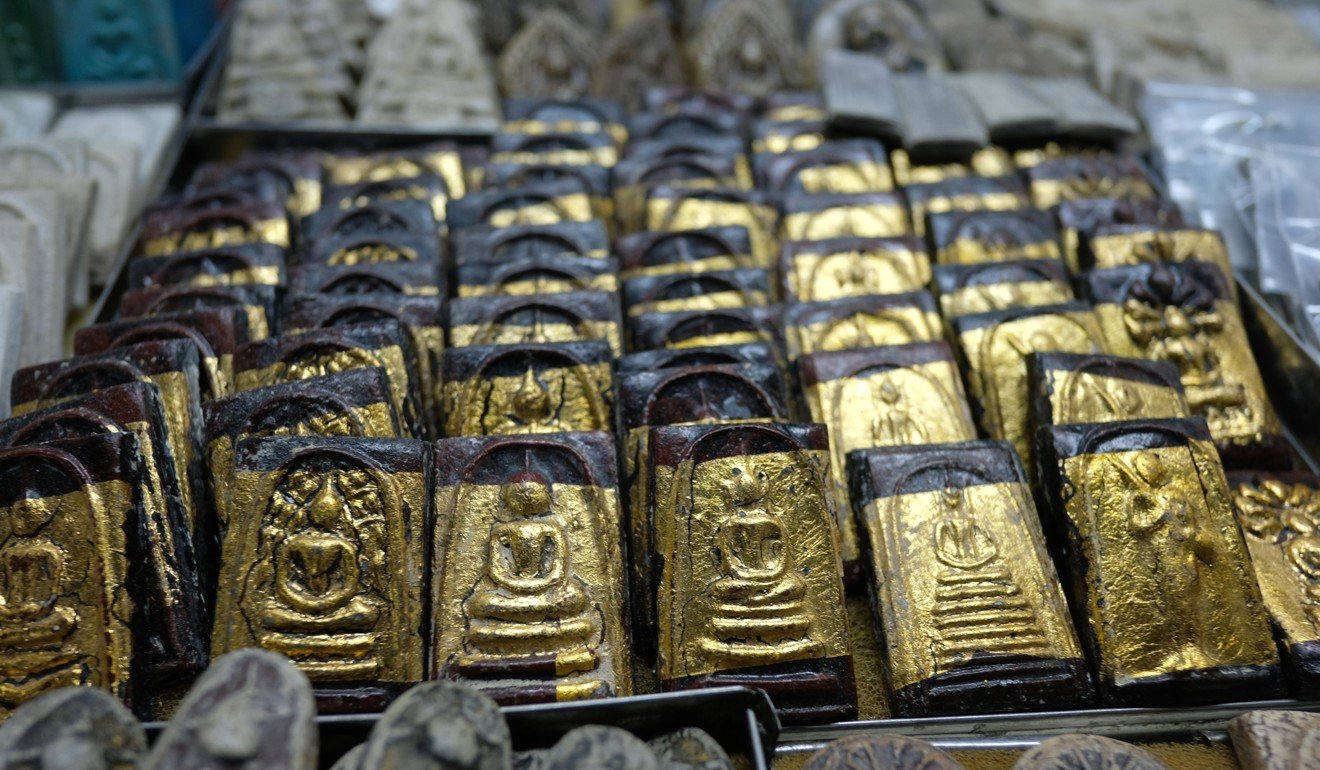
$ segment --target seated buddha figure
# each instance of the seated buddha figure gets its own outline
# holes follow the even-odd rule
[[[805,603],[807,588],[802,576],[794,570],[782,520],[767,508],[768,483],[764,471],[743,467],[723,484],[728,514],[718,526],[715,540],[723,575],[707,589],[713,601],[709,626],[710,636],[702,639],[702,650],[729,667],[755,666],[821,654],[820,644],[810,637],[811,621]]]
[[[65,649],[63,643],[75,629],[78,619],[75,609],[60,599],[70,592],[65,551],[42,532],[58,514],[63,501],[59,498],[35,498],[24,496],[0,514],[0,533],[9,535],[0,551],[0,676],[0,706],[13,706],[43,690],[55,687],[82,684],[76,651]]]
[[[584,583],[574,572],[566,525],[552,503],[551,488],[544,478],[533,471],[521,471],[499,489],[499,509],[491,525],[484,573],[462,606],[469,623],[463,641],[464,656],[458,667],[466,677],[508,678],[510,670],[545,671],[553,678],[589,672],[597,669],[604,622]]]
[[[371,677],[381,665],[376,653],[377,627],[383,612],[382,601],[371,587],[381,579],[377,572],[385,557],[381,543],[371,544],[373,530],[384,530],[383,504],[368,471],[349,468],[318,469],[296,468],[279,481],[271,501],[262,539],[267,542],[273,571],[273,586],[261,612],[258,635],[263,647],[288,655],[314,680],[352,680]]]

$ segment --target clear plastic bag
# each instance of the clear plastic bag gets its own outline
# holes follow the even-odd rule
[[[1301,146],[1320,145],[1320,94],[1290,91],[1261,91],[1221,86],[1151,83],[1142,98],[1140,109],[1173,198],[1187,217],[1222,232],[1234,267],[1253,274],[1257,268],[1254,207],[1257,203],[1252,184],[1252,161],[1266,143],[1289,143]]]
[[[1306,319],[1299,330],[1313,345],[1320,343],[1320,147],[1266,143],[1251,162],[1251,178],[1255,200],[1255,239],[1260,261],[1260,284],[1263,291],[1286,298],[1295,318]]]

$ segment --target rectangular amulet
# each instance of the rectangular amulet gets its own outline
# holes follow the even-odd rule
[[[782,369],[784,365],[781,354],[770,344],[762,342],[670,349],[645,350],[627,354],[617,359],[615,365],[618,375],[661,369],[723,364],[764,364]]]
[[[369,154],[337,156],[331,158],[327,164],[327,183],[334,185],[346,185],[370,182],[403,179],[412,179],[429,174],[436,174],[444,180],[447,193],[452,197],[462,197],[466,189],[461,150],[453,144],[439,143],[434,145],[407,151],[394,150]]]
[[[145,318],[127,319],[90,325],[77,330],[74,335],[74,353],[80,356],[153,340],[178,339],[189,341],[196,348],[200,359],[202,378],[202,395],[205,400],[222,397],[233,390],[233,357],[238,347],[250,340],[246,313],[236,308],[218,308],[180,313],[172,313]]]
[[[578,292],[614,292],[618,290],[618,263],[612,258],[598,258],[557,255],[514,259],[506,262],[474,261],[458,265],[455,272],[458,298],[521,295],[542,295]]]
[[[1109,154],[1069,156],[1047,160],[1031,168],[1027,171],[1033,203],[1038,209],[1047,210],[1065,201],[1096,198],[1112,198],[1153,199],[1159,197],[1141,165],[1134,159],[1124,156]]]
[[[863,534],[871,593],[890,680],[891,702],[895,716],[918,717],[965,713],[1067,709],[1089,705],[1095,696],[1088,669],[1049,553],[1023,470],[1011,445],[1000,441],[971,441],[966,443],[866,449],[850,453],[848,463],[858,525]]]
[[[905,189],[912,216],[914,231],[918,236],[924,236],[928,228],[927,218],[931,215],[959,211],[1014,211],[1030,206],[1025,187],[1016,175],[998,177],[982,177],[978,176],[956,177],[935,182],[908,185]]]
[[[742,226],[724,225],[724,226],[637,233],[621,237],[617,243],[622,278],[628,279],[639,276],[741,269],[769,269],[772,261],[767,253],[758,250],[760,245],[753,238],[748,228]]]
[[[137,466],[139,483],[136,527],[139,538],[138,568],[133,588],[142,608],[145,621],[139,664],[147,679],[159,688],[185,683],[205,666],[209,620],[204,611],[211,581],[202,581],[199,571],[211,572],[213,550],[206,541],[195,547],[191,526],[193,512],[184,508],[184,492],[177,477],[173,451],[168,441],[164,406],[156,387],[149,382],[135,381],[82,395],[55,405],[0,422],[0,447],[36,446],[109,434],[127,434],[136,437],[132,462]],[[208,523],[197,537],[205,541],[215,534]]]
[[[759,269],[739,269],[737,270],[713,271],[692,274],[676,273],[665,275],[640,276],[626,280],[623,287],[622,297],[628,318],[652,312],[698,311],[767,305],[771,297],[771,286],[767,271]]]
[[[942,265],[965,265],[1003,262],[1017,260],[1058,260],[1061,256],[1058,240],[1059,234],[1048,213],[1026,208],[1013,211],[982,210],[935,213],[928,216],[928,233],[937,262]]]
[[[449,304],[449,339],[453,348],[475,345],[572,342],[602,339],[609,343],[615,355],[622,353],[621,315],[617,295],[603,292],[576,292],[565,294],[459,298]]]
[[[671,349],[765,343],[778,349],[782,347],[780,328],[781,306],[751,306],[704,311],[685,311],[645,313],[634,318],[630,325],[634,350]]]
[[[170,285],[213,286],[228,285],[285,285],[285,249],[269,244],[247,244],[155,257],[136,257],[127,263],[128,285],[133,288]]]
[[[164,408],[166,434],[193,540],[201,547],[205,547],[205,471],[201,441],[202,417],[200,395],[199,357],[195,345],[186,340],[157,340],[112,349],[105,352],[76,357],[17,370],[12,383],[13,414],[17,416],[66,402],[77,397],[131,382],[148,382],[155,385]]]
[[[1287,679],[1296,698],[1311,699],[1320,696],[1320,613],[1317,609],[1317,599],[1320,595],[1320,573],[1315,569],[1317,549],[1317,504],[1320,500],[1320,479],[1310,473],[1257,471],[1227,474],[1234,509],[1266,607],[1289,664]]]
[[[291,244],[291,238],[289,218],[283,203],[257,202],[232,206],[187,208],[181,206],[150,212],[145,217],[142,244],[143,253],[147,256],[162,256],[182,252],[253,243],[265,243],[288,249]]]
[[[817,352],[858,349],[872,347],[937,341],[943,338],[943,329],[933,296],[925,291],[904,294],[863,296],[821,302],[801,303],[787,307],[785,314],[785,334],[790,358]]]
[[[322,191],[323,207],[342,210],[355,208],[383,201],[411,200],[423,202],[429,207],[436,222],[442,225],[446,222],[448,202],[452,197],[446,178],[434,173],[426,172],[416,176],[369,180],[348,184],[327,186]]]
[[[778,213],[767,195],[759,191],[725,187],[713,188],[689,188],[677,185],[661,185],[648,189],[645,205],[645,229],[651,231],[665,231],[702,229],[720,226],[740,226],[746,228],[751,238],[751,254],[764,256],[765,261],[755,266],[769,267],[775,244],[774,226]]]
[[[529,436],[467,437],[446,438],[436,444],[436,525],[433,562],[432,677],[461,680],[506,704],[567,701],[632,694],[632,676],[623,570],[622,523],[612,435],[598,432]]]
[[[1029,385],[1031,390],[1032,436],[1038,436],[1039,426],[1098,423],[1153,418],[1185,418],[1191,415],[1177,368],[1170,363],[1118,356],[1046,352],[1030,354],[1027,359]]]
[[[1178,367],[1192,414],[1204,417],[1227,466],[1248,468],[1287,467],[1290,461],[1290,449],[1267,393],[1240,316],[1224,275],[1213,264],[1202,262],[1170,263],[1092,271],[1088,276],[1088,288],[1109,348],[1117,354],[1171,362]]]
[[[613,381],[611,371],[612,352],[605,342],[598,340],[584,342],[469,346],[445,351],[442,388],[446,436],[468,436],[613,430]]]
[[[278,331],[275,325],[277,318],[276,307],[278,288],[270,285],[234,285],[228,286],[163,286],[126,290],[121,297],[118,312],[120,319],[151,317],[174,313],[186,313],[215,308],[233,307],[244,314],[249,339],[263,339]]]
[[[221,571],[212,644],[213,657],[244,647],[260,647],[289,656],[314,683],[321,713],[379,712],[399,692],[424,678],[425,542],[430,523],[430,449],[425,443],[409,439],[322,437],[269,437],[249,439],[239,445],[235,460],[231,514],[223,542]]]
[[[944,316],[949,319],[980,313],[1024,307],[1036,307],[1066,303],[1075,299],[1066,270],[1060,260],[1036,259],[961,265],[940,265],[935,268],[934,275]]]
[[[809,149],[770,154],[758,154],[755,159],[758,175],[768,188],[781,194],[798,193],[804,194],[885,192],[893,189],[894,184],[884,147],[879,142],[858,139],[830,141]]]
[[[931,280],[931,262],[922,241],[911,237],[894,238],[843,238],[812,241],[789,241],[782,245],[780,266],[786,300],[802,302],[823,301],[860,296],[905,293],[925,289]]]
[[[246,193],[258,200],[283,203],[293,216],[301,218],[312,214],[322,207],[322,163],[315,152],[253,152],[233,161],[211,161],[198,166],[189,181],[187,195],[211,192]]]
[[[351,265],[300,264],[290,269],[288,292],[293,295],[323,295],[340,297],[365,294],[433,297],[445,295],[444,281],[438,264],[406,262],[367,262]]]
[[[649,469],[654,492],[650,509],[658,633],[657,675],[664,690],[734,685],[764,688],[786,721],[814,722],[850,719],[857,713],[852,654],[844,606],[842,572],[829,478],[826,429],[819,424],[758,424],[663,426],[651,429]]]
[[[1082,265],[1094,264],[1094,256],[1090,251],[1091,240],[1099,229],[1112,226],[1131,227],[1154,231],[1161,230],[1179,230],[1187,226],[1176,204],[1158,199],[1128,199],[1090,198],[1062,201],[1055,211],[1062,238],[1065,258],[1071,271],[1078,272]]]
[[[791,418],[783,372],[778,365],[763,363],[695,363],[619,374],[619,434],[622,439],[623,477],[628,497],[628,528],[634,585],[649,587],[634,592],[631,598],[635,649],[648,660],[654,656],[656,639],[655,596],[650,587],[652,558],[649,510],[651,504],[650,449],[650,429],[655,426],[711,423],[782,422]]]
[[[376,200],[361,206],[346,209],[324,208],[302,219],[300,231],[300,247],[313,261],[343,264],[344,260],[329,259],[327,255],[335,252],[322,244],[353,237],[400,238],[413,239],[420,244],[414,260],[440,246],[439,226],[429,205],[422,201],[410,200]]]
[[[1079,609],[1079,632],[1097,671],[1102,697],[1105,704],[1146,706],[1274,697],[1280,691],[1279,660],[1260,592],[1234,519],[1224,472],[1204,420],[1194,418],[1057,426],[1042,429],[1040,466],[1050,528],[1060,545],[1072,606]]]
[[[439,424],[439,389],[440,369],[444,348],[444,301],[438,296],[414,296],[394,294],[315,295],[288,296],[284,305],[283,325],[287,335],[319,328],[330,328],[382,321],[395,321],[407,333],[414,359],[411,363],[419,376],[420,401],[425,411],[425,421],[429,427]]]
[[[368,265],[395,266],[419,265],[428,267],[434,283],[438,283],[443,274],[444,250],[440,241],[427,225],[424,233],[398,232],[357,231],[331,235],[304,241],[301,247],[303,265],[319,265],[338,268]]]
[[[0,557],[10,576],[3,589],[9,625],[0,646],[0,715],[6,716],[29,699],[59,687],[96,686],[131,704],[137,694],[134,656],[140,652],[132,632],[137,610],[129,566],[142,558],[136,543],[141,524],[135,491],[140,481],[136,438],[129,434],[106,434],[33,446],[0,449],[0,509],[6,530]]]
[[[782,202],[784,210],[779,232],[783,241],[809,241],[848,237],[867,238],[904,236],[914,232],[908,210],[902,195],[896,192],[790,195]]]
[[[593,259],[606,259],[609,255],[609,238],[603,224],[594,220],[585,222],[561,222],[550,224],[519,224],[497,227],[486,225],[475,225],[453,233],[451,239],[456,263],[460,266],[472,263],[502,263],[513,260],[545,257],[570,256]]]
[[[586,222],[599,218],[589,193],[575,180],[563,179],[552,182],[544,182],[511,189],[495,188],[478,191],[451,202],[448,207],[448,223],[451,230],[459,231],[467,227],[485,225],[498,228],[514,225],[545,225],[563,222]]]

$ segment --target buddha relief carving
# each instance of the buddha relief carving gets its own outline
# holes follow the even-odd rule
[[[804,54],[795,36],[791,16],[781,0],[727,0],[703,18],[690,41],[688,53],[694,72],[697,85],[757,97],[805,86]]]
[[[823,645],[811,636],[811,618],[806,608],[806,584],[795,565],[782,520],[769,508],[767,474],[750,461],[741,466],[734,466],[722,484],[725,514],[717,526],[715,539],[721,575],[708,588],[713,604],[707,635],[699,644],[703,652],[722,667],[744,667],[772,663],[788,658],[814,657],[822,653]]]
[[[592,89],[594,95],[617,101],[630,111],[638,111],[642,105],[642,96],[649,88],[682,84],[684,80],[682,61],[678,45],[673,36],[668,13],[659,4],[646,7],[627,27],[613,33],[605,40],[601,55],[593,68]]]
[[[871,421],[870,429],[874,446],[921,444],[927,443],[925,429],[910,413],[901,390],[887,377],[882,376],[877,383],[872,383],[872,389],[878,400],[875,414]]]
[[[69,570],[69,554],[42,532],[56,517],[77,515],[72,509],[77,500],[23,496],[13,502],[4,512],[5,544],[0,549],[0,618],[4,630],[0,635],[0,644],[9,654],[28,659],[35,670],[42,673],[35,678],[41,683],[31,694],[51,687],[83,684],[76,658],[60,650],[62,643],[77,627],[79,619],[73,606],[60,598],[68,592]],[[0,688],[0,699],[12,706],[19,698],[13,697],[26,688],[19,686],[8,692],[8,687]]]
[[[963,487],[947,479],[944,488],[937,493],[938,510],[933,535],[933,553],[940,566],[936,570],[933,599],[937,608],[932,630],[936,673],[963,665],[978,652],[987,650],[987,637],[994,637],[994,651],[1048,657],[1051,653],[1051,646],[1037,616],[1037,610],[1023,593],[1010,565],[1004,558],[991,530],[978,523]]]
[[[501,54],[498,65],[500,89],[506,94],[526,97],[572,99],[587,96],[590,90],[591,72],[597,56],[589,31],[569,16],[554,8],[545,8],[537,13],[509,42]]]
[[[1155,267],[1147,280],[1134,281],[1122,303],[1123,325],[1128,335],[1144,356],[1153,360],[1171,362],[1178,367],[1188,402],[1194,412],[1205,417],[1217,436],[1252,429],[1257,421],[1248,400],[1245,386],[1224,367],[1216,343],[1221,343],[1226,320],[1216,305],[1216,296],[1208,287],[1184,274],[1177,274]]]
[[[119,507],[130,493],[121,482],[91,483],[84,467],[67,453],[42,446],[5,450],[0,463],[0,587],[0,716],[43,692],[67,686],[96,686],[125,698],[131,645],[128,626],[133,607],[126,590],[125,523]]]
[[[573,700],[631,693],[631,675],[623,617],[621,539],[616,490],[597,475],[596,463],[608,456],[612,464],[612,446],[590,434],[575,433],[543,438],[452,439],[448,450],[441,441],[437,503],[441,511],[464,511],[463,521],[441,521],[436,534],[435,560],[445,568],[436,572],[433,591],[434,675],[464,680],[498,699],[520,702]]]
[[[464,639],[464,655],[459,670],[475,676],[487,665],[514,665],[522,658],[553,658],[555,670],[563,675],[591,672],[600,664],[597,650],[602,638],[604,619],[591,597],[590,587],[574,572],[565,524],[553,507],[549,483],[536,472],[521,472],[500,489],[500,509],[490,527],[485,575],[462,605],[469,622]]]
[[[610,411],[597,380],[600,366],[586,364],[567,354],[528,355],[517,351],[500,356],[492,356],[468,382],[446,384],[447,398],[453,406],[448,411],[447,435],[492,435],[548,433],[583,430],[608,430]],[[518,358],[523,358],[522,366],[507,374],[506,369]]]
[[[269,593],[261,606],[257,638],[263,647],[294,657],[311,679],[371,679],[378,671],[376,628],[388,598],[380,587],[388,584],[384,533],[386,513],[399,502],[388,481],[365,467],[339,464],[326,467],[310,463],[290,469],[280,478],[268,503],[257,547],[268,562],[257,567],[248,583],[269,583]]]
[[[1108,422],[1129,419],[1135,416],[1146,416],[1145,401],[1134,385],[1118,378],[1085,376],[1084,372],[1070,374],[1065,387],[1065,405],[1062,409],[1072,422]]]

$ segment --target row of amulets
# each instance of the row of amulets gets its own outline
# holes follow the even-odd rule
[[[1215,235],[1184,226],[1135,163],[1118,155],[984,152],[967,164],[922,165],[869,139],[828,139],[812,99],[784,95],[760,105],[716,94],[657,92],[630,122],[605,103],[512,102],[484,160],[469,148],[434,146],[372,155],[266,154],[199,168],[184,196],[152,211],[117,321],[80,330],[74,359],[22,370],[13,381],[16,419],[0,424],[0,465],[23,564],[47,577],[25,581],[24,631],[0,646],[12,672],[0,685],[6,708],[54,685],[106,686],[150,715],[164,715],[210,657],[251,645],[289,654],[315,683],[322,711],[379,711],[399,690],[428,677],[462,678],[504,702],[561,700],[730,683],[764,687],[788,720],[840,720],[856,709],[844,584],[872,588],[895,714],[908,715],[1265,695],[1280,689],[1279,660],[1225,486],[1220,454],[1236,467],[1282,469],[1289,459],[1245,340]],[[1241,508],[1257,565],[1294,662],[1305,671],[1305,564],[1300,526],[1269,526],[1312,482],[1272,472],[1251,475]]]

